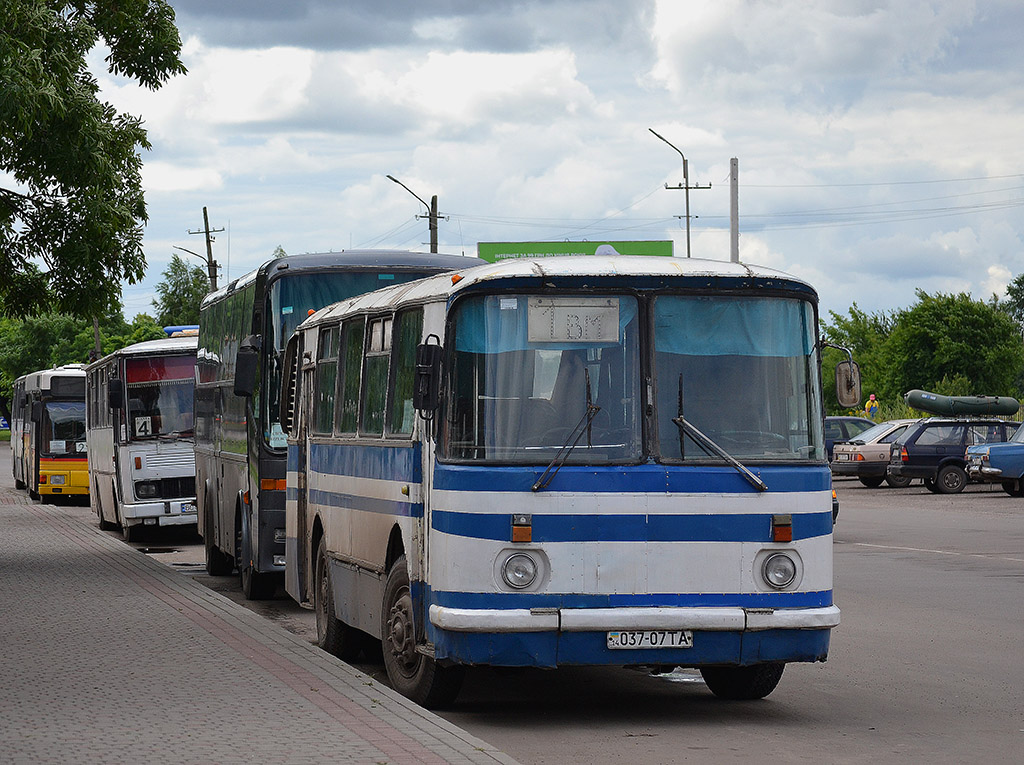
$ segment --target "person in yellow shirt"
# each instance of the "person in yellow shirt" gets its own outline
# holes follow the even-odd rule
[[[870,394],[865,406],[865,415],[873,421],[876,417],[879,409],[879,405],[875,394]]]

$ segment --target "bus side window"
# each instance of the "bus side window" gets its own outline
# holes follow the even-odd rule
[[[342,328],[341,347],[341,355],[339,376],[338,414],[337,419],[339,432],[345,434],[355,434],[357,430],[361,370],[362,366],[365,320],[361,319],[346,321]]]
[[[388,434],[408,435],[412,433],[415,416],[415,410],[413,406],[413,390],[414,386],[416,350],[422,336],[423,316],[421,309],[400,313],[397,318],[396,335],[389,394]]]
[[[321,328],[318,339],[317,362],[315,377],[315,387],[313,403],[314,408],[313,417],[314,424],[313,431],[319,434],[332,434],[334,427],[335,394],[338,366],[338,327]]]
[[[367,435],[383,436],[390,355],[392,321],[391,317],[370,320],[368,328],[368,344],[364,357],[364,369],[362,389],[362,403],[359,433]]]

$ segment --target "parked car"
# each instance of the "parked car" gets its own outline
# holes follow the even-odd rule
[[[875,425],[875,422],[867,418],[851,416],[827,416],[824,421],[824,430],[826,449],[829,461],[833,458],[833,451],[834,443],[838,441],[845,441],[856,436]]]
[[[1016,429],[1016,433],[1005,443],[981,444],[968,447],[966,454],[968,476],[973,480],[985,482],[999,482],[1006,493],[1012,496],[1024,496],[1024,424]]]
[[[891,488],[905,488],[913,479],[903,476],[888,475],[887,470],[890,460],[890,445],[906,432],[909,427],[919,421],[915,419],[900,419],[879,423],[846,442],[835,444],[831,467],[833,475],[856,476],[864,486],[874,488],[879,486],[885,481]]]
[[[966,455],[967,447],[978,444],[1005,442],[1015,431],[1019,424],[995,418],[956,418],[934,417],[927,418],[908,428],[904,434],[892,444],[888,475],[923,479],[926,488],[937,493],[960,493],[968,482]]]

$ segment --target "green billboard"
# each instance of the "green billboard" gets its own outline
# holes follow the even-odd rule
[[[673,241],[585,241],[579,242],[557,241],[555,242],[478,242],[478,257],[489,262],[513,258],[531,258],[572,255],[596,255],[598,248],[613,248],[616,254],[627,255],[673,256]],[[604,249],[600,254],[606,254]]]

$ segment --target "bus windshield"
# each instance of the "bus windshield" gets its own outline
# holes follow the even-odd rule
[[[640,373],[637,299],[628,295],[581,296],[497,295],[470,297],[459,303],[454,313],[454,353],[445,428],[449,458],[526,463],[548,462],[562,449],[576,443],[566,460],[570,462],[636,461],[641,456],[640,397]]]
[[[815,316],[811,304],[793,299],[761,297],[660,295],[654,299],[654,370],[659,450],[661,458],[668,461],[717,461],[721,457],[694,440],[682,423],[691,424],[734,458],[746,460],[791,460],[823,459],[821,404],[816,392]]]
[[[284,349],[299,323],[306,319],[310,311],[317,310],[332,303],[389,286],[422,278],[437,273],[437,267],[416,271],[385,272],[369,271],[327,271],[283,276],[276,279],[268,289],[266,328],[264,335],[264,352],[267,356],[267,381],[263,392],[264,438],[267,444],[273,448],[286,448],[286,439],[280,424],[276,403],[279,399]],[[254,409],[260,405],[254,400]]]
[[[46,402],[44,419],[42,425],[41,452],[47,456],[59,456],[84,455],[86,451],[85,418],[85,401],[50,401]]]
[[[164,437],[192,436],[193,426],[194,356],[189,355],[126,359],[125,366],[128,430],[130,440]]]
[[[786,298],[660,294],[643,303],[632,295],[492,295],[467,297],[454,306],[451,317],[454,342],[442,442],[447,459],[527,463],[547,463],[563,450],[560,460],[570,463],[630,462],[652,457],[664,462],[726,462],[729,458],[758,461],[823,460],[822,411],[817,386],[814,310],[809,302]],[[647,401],[653,427],[646,453],[642,433],[641,401]],[[642,316],[651,315],[649,337],[641,337]],[[652,358],[652,370],[646,373],[640,358]],[[695,440],[694,429],[707,438]]]

